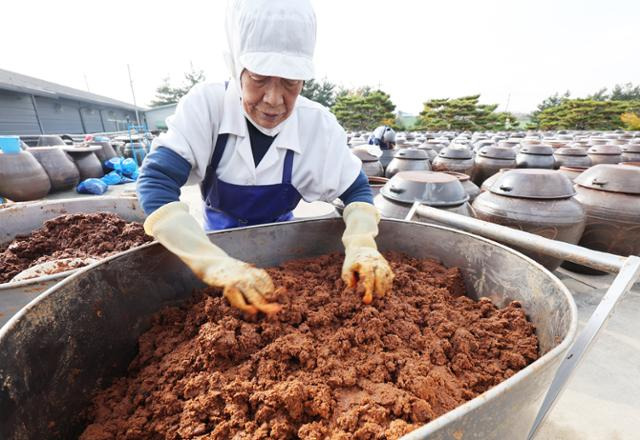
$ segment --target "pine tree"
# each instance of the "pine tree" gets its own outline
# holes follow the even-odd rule
[[[339,94],[334,105],[331,110],[344,128],[348,130],[372,130],[381,125],[394,125],[395,121],[395,116],[393,112],[395,110],[395,106],[390,99],[390,96],[381,90],[374,90],[367,87],[354,90],[343,94]]]

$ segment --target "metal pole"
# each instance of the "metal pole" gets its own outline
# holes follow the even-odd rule
[[[136,117],[137,125],[140,125],[140,121],[139,116],[135,95],[133,82],[131,74],[130,66],[131,65],[127,64],[128,73],[129,77],[131,90],[132,94]]]
[[[503,243],[532,251],[540,252],[546,255],[588,266],[598,270],[614,273],[619,272],[623,266],[626,259],[620,256],[588,249],[575,245],[559,241],[552,240],[533,234],[442,210],[430,207],[416,203],[405,219],[410,220],[415,213],[422,217],[459,229],[489,238]]]
[[[42,125],[37,106],[36,102],[35,97],[32,93],[30,96],[31,97],[32,105],[34,109],[36,120],[38,124],[39,128],[41,134],[44,134],[43,126]]]

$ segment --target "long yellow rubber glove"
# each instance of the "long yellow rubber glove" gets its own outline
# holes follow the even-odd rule
[[[361,202],[352,202],[344,209],[343,216],[346,227],[342,240],[345,247],[345,258],[342,270],[342,278],[349,288],[355,288],[359,282],[363,285],[365,290],[363,301],[366,305],[371,303],[374,295],[383,296],[391,289],[394,275],[389,264],[383,256],[378,252],[375,239],[378,233],[378,225],[380,218],[378,210],[372,204]]]
[[[189,213],[187,204],[180,202],[172,202],[160,208],[149,216],[144,223],[145,232],[152,236],[166,248],[177,256],[202,280],[209,285],[222,288],[224,296],[228,299],[232,306],[254,315],[258,310],[268,313],[277,313],[280,309],[279,305],[267,302],[263,295],[271,293],[274,289],[272,281],[266,271],[252,266],[229,256],[221,249],[210,242],[203,229]]]

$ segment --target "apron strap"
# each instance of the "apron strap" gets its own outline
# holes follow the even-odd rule
[[[294,153],[294,150],[287,150],[284,162],[283,172],[282,183],[287,184],[291,184]]]

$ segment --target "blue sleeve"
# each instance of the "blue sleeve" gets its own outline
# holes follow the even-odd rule
[[[353,202],[364,202],[373,204],[373,194],[368,181],[368,178],[361,169],[360,173],[351,185],[339,198],[344,203],[345,207]]]
[[[191,167],[190,163],[173,151],[167,148],[160,147],[146,156],[137,183],[137,194],[144,212],[148,215],[166,204],[179,200],[180,193],[180,189],[186,182],[191,171]]]

